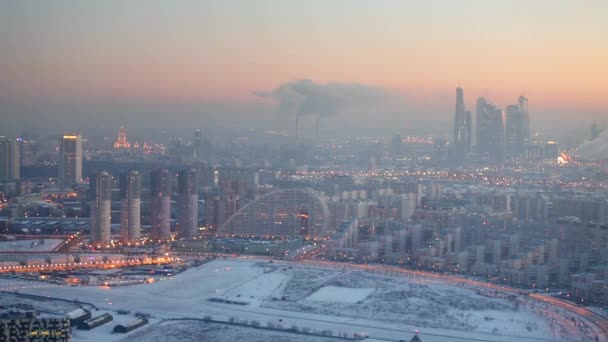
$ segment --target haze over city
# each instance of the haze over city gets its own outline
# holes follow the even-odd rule
[[[608,1],[466,1],[312,0],[54,1],[6,0],[0,4],[0,341],[64,342],[235,341],[262,342],[467,342],[608,342],[608,44]]]
[[[412,133],[448,133],[454,99],[453,88],[463,86],[467,106],[472,108],[478,96],[485,96],[503,107],[522,94],[532,99],[530,105],[535,117],[531,126],[582,143],[572,132],[581,134],[593,120],[605,120],[607,73],[608,48],[604,42],[608,24],[604,19],[608,6],[604,1],[592,1],[581,4],[569,1],[499,2],[476,1],[439,3],[390,1],[287,1],[184,1],[178,6],[161,1],[109,1],[76,5],[71,1],[6,1],[0,14],[0,41],[4,42],[0,66],[1,111],[7,119],[0,134],[52,127],[98,134],[113,133],[116,125],[125,124],[136,134],[162,129],[181,134],[194,124],[236,134],[251,127],[264,132],[267,128],[293,134],[292,119],[273,102],[255,95],[305,80],[312,80],[322,93],[335,84],[348,88],[352,83],[386,93],[381,105],[338,114],[326,123],[327,134],[346,136],[351,131],[373,134]],[[345,92],[339,100],[349,102],[356,94]]]

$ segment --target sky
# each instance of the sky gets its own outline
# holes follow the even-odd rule
[[[343,109],[326,120],[327,132],[390,134],[397,132],[441,133],[450,131],[457,85],[464,88],[466,105],[473,109],[477,96],[484,96],[502,108],[524,93],[529,98],[533,127],[565,131],[608,118],[608,2],[604,0],[576,1],[542,0],[448,1],[330,0],[282,1],[248,0],[191,0],[169,1],[145,0],[64,1],[0,0],[0,134],[15,135],[25,131],[46,129],[114,132],[121,123],[142,134],[151,130],[187,131],[196,126],[228,129],[261,128],[291,130],[293,113],[284,112],[273,96],[262,96],[307,79],[324,90],[354,86],[387,93],[388,103],[368,103],[354,113]]]

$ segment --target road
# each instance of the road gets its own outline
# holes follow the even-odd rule
[[[106,269],[126,267],[146,265],[153,265],[173,263],[176,259],[169,257],[157,257],[153,258],[129,259],[120,260],[106,261],[75,262],[73,263],[65,263],[33,265],[22,265],[0,266],[0,273],[22,273],[29,272],[52,271],[63,271],[81,268],[90,268]]]

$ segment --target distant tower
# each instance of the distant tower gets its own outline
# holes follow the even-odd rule
[[[460,161],[463,159],[465,154],[470,151],[471,137],[471,114],[465,107],[463,93],[463,89],[459,87],[456,90],[456,105],[454,117],[453,151],[453,156],[455,160]]]
[[[60,141],[59,156],[58,181],[61,186],[69,186],[80,183],[82,178],[82,138],[80,134],[65,134]]]
[[[466,150],[467,152],[471,152],[472,141],[473,133],[473,121],[471,117],[471,111],[467,110],[465,118],[466,127],[467,131]]]
[[[153,240],[167,240],[170,236],[170,224],[171,182],[171,175],[169,171],[165,169],[161,169],[151,172],[151,221],[151,236]]]
[[[599,137],[603,130],[601,129],[597,123],[593,123],[591,126],[591,140],[594,140]]]
[[[528,110],[528,99],[523,96],[519,96],[517,105],[511,105],[507,106],[506,121],[506,136],[507,150],[510,157],[516,157],[524,155],[525,151],[530,139],[530,116]]]
[[[135,170],[130,170],[120,175],[121,214],[120,230],[121,240],[123,242],[136,242],[140,239],[141,223],[141,176],[139,172]]]
[[[178,223],[179,227],[178,238],[192,238],[197,236],[198,224],[198,182],[196,170],[192,169],[187,169],[179,172],[178,175],[178,191],[179,195],[178,202]]]
[[[112,183],[113,181],[111,175],[106,171],[100,171],[90,180],[90,189],[89,193],[90,203],[90,223],[91,239],[93,243],[103,243],[111,241],[111,205]]]
[[[483,96],[477,99],[477,150],[483,159],[487,161],[496,163],[502,161],[504,156],[504,123],[502,110],[487,102]]]
[[[129,149],[131,146],[127,139],[127,136],[126,131],[124,126],[120,126],[118,136],[116,141],[114,144],[114,148],[117,149]]]
[[[391,146],[391,153],[393,157],[393,158],[397,158],[401,156],[403,144],[401,135],[397,134],[396,134],[392,137]]]
[[[17,141],[1,136],[0,139],[0,181],[12,180],[16,180],[20,178],[20,147]]]
[[[299,116],[300,115],[296,114],[295,121],[295,142],[298,143],[299,135]]]
[[[198,161],[201,157],[201,150],[202,136],[201,131],[202,130],[198,129],[194,131],[193,152],[194,160]]]
[[[521,114],[522,118],[522,124],[521,131],[520,135],[523,142],[526,146],[530,141],[530,115],[528,109],[528,98],[522,95],[518,99],[519,110]]]

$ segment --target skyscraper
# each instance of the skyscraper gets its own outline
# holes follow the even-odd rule
[[[599,137],[599,136],[603,131],[597,123],[592,123],[591,128],[591,140],[594,140]]]
[[[393,157],[393,158],[397,158],[401,156],[402,154],[403,144],[401,135],[397,134],[396,134],[392,137],[391,144],[391,153]]]
[[[484,97],[479,97],[477,101],[477,150],[485,161],[494,162],[501,162],[504,157],[504,122],[502,110],[487,102]]]
[[[113,184],[112,176],[106,171],[99,171],[93,178],[90,183],[90,190],[89,194],[90,198],[90,221],[91,239],[93,243],[103,243],[111,241],[111,204],[112,182]]]
[[[0,139],[0,181],[15,180],[20,179],[20,157],[19,146],[18,142],[7,137],[1,136]]]
[[[61,186],[70,186],[81,182],[82,174],[82,138],[80,134],[65,134],[60,141],[59,158],[58,181]]]
[[[196,170],[192,169],[186,169],[179,172],[178,177],[178,191],[179,195],[178,202],[178,224],[179,228],[178,235],[179,238],[191,238],[196,236],[198,228],[198,182]]]
[[[456,105],[454,117],[454,129],[452,153],[454,161],[461,161],[466,153],[470,152],[471,142],[471,115],[470,111],[466,111],[463,94],[463,89],[459,87],[456,90]]]
[[[516,157],[524,155],[526,146],[529,142],[530,136],[530,118],[528,110],[528,99],[523,96],[520,96],[517,105],[511,105],[507,106],[506,129],[506,136],[507,150],[509,157]]]
[[[165,240],[169,238],[170,234],[170,218],[171,186],[171,179],[169,171],[165,169],[160,169],[152,172],[151,175],[151,228],[151,237],[155,240]]]
[[[120,179],[121,209],[121,223],[120,227],[121,241],[124,242],[136,242],[140,239],[141,221],[141,176],[139,172],[135,170],[130,170],[121,174]]]
[[[194,131],[194,137],[193,146],[194,154],[193,152],[194,160],[196,160],[197,161],[201,159],[201,148],[202,136],[201,131],[202,130],[198,129]]]

